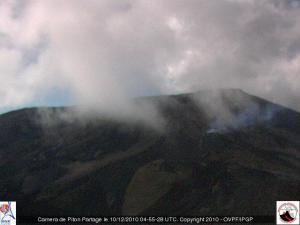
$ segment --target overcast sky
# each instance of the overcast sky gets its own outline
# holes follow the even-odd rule
[[[300,110],[300,2],[295,0],[252,1],[247,0],[37,0],[0,0],[0,112],[16,108],[39,105],[89,104],[104,108],[126,103],[131,96],[138,96],[186,92],[202,89],[234,87],[238,88]]]

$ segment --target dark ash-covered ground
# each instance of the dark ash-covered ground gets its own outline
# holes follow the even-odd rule
[[[275,200],[300,200],[300,114],[294,111],[247,94],[241,90],[221,90],[222,102],[235,118],[224,121],[217,118],[218,114],[208,114],[206,107],[199,107],[198,96],[211,96],[211,91],[204,91],[191,94],[140,98],[137,102],[149,101],[156,106],[165,120],[164,131],[158,131],[141,123],[127,123],[110,119],[96,119],[86,123],[78,123],[74,121],[61,121],[50,127],[41,126],[37,121],[39,114],[37,109],[26,109],[0,115],[0,199],[16,200],[18,216],[23,215],[85,215],[265,215],[275,215]],[[53,113],[66,109],[48,108]]]

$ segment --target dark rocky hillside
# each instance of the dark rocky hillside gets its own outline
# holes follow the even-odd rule
[[[234,214],[245,215],[274,215],[276,200],[300,200],[300,114],[294,111],[250,95],[240,90],[231,89],[219,91],[216,97],[213,91],[202,91],[191,94],[168,96],[148,97],[137,99],[136,103],[149,102],[156,105],[165,122],[163,131],[158,131],[142,123],[127,123],[110,119],[97,119],[84,123],[73,121],[58,120],[53,126],[42,126],[37,122],[39,117],[38,109],[26,109],[0,115],[0,199],[17,200],[18,215],[147,215],[230,215]],[[68,111],[69,109],[49,108],[45,110],[54,114],[59,111]]]

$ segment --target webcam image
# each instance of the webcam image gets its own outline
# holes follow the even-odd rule
[[[0,225],[22,225],[130,224],[134,225],[167,224],[181,225],[190,224],[245,224],[272,225],[299,224],[300,202],[300,0],[0,0]]]

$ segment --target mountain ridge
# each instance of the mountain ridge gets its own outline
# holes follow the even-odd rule
[[[32,109],[17,111],[0,116],[0,181],[0,198],[18,200],[18,215],[122,215],[181,215],[185,214],[192,215],[273,215],[275,201],[281,199],[292,200],[299,199],[300,172],[300,113],[237,90],[231,91],[215,95],[207,91],[184,95],[153,97],[137,100],[142,102],[147,100],[154,104],[165,121],[165,128],[162,133],[142,123],[125,123],[121,120],[105,119],[97,119],[82,123],[60,120],[53,126],[44,126],[36,122],[38,109]],[[215,104],[222,108],[221,113],[215,108]],[[266,112],[265,118],[261,119],[262,112]],[[221,114],[221,123],[216,121]],[[267,115],[270,107],[272,116]],[[60,107],[52,110],[60,112]],[[209,132],[213,127],[217,130]],[[238,122],[237,126],[231,126]]]
[[[214,93],[223,92],[238,92],[243,93],[251,97],[257,98],[257,99],[270,102],[270,103],[278,106],[295,112],[296,113],[300,113],[296,110],[283,105],[282,104],[270,101],[252,94],[250,94],[242,89],[236,88],[222,88],[218,89],[202,89],[197,91],[191,92],[180,93],[164,95],[154,95],[144,96],[134,97],[133,100],[141,100],[146,99],[157,98],[166,96],[170,97],[183,96],[189,96],[206,92],[216,92]],[[12,113],[16,113],[20,111],[29,111],[43,109],[49,109],[53,110],[60,109],[66,109],[79,107],[81,107],[76,105],[72,105],[70,106],[40,106],[26,107],[18,109],[17,109],[0,114],[0,118],[2,116],[8,115]]]

